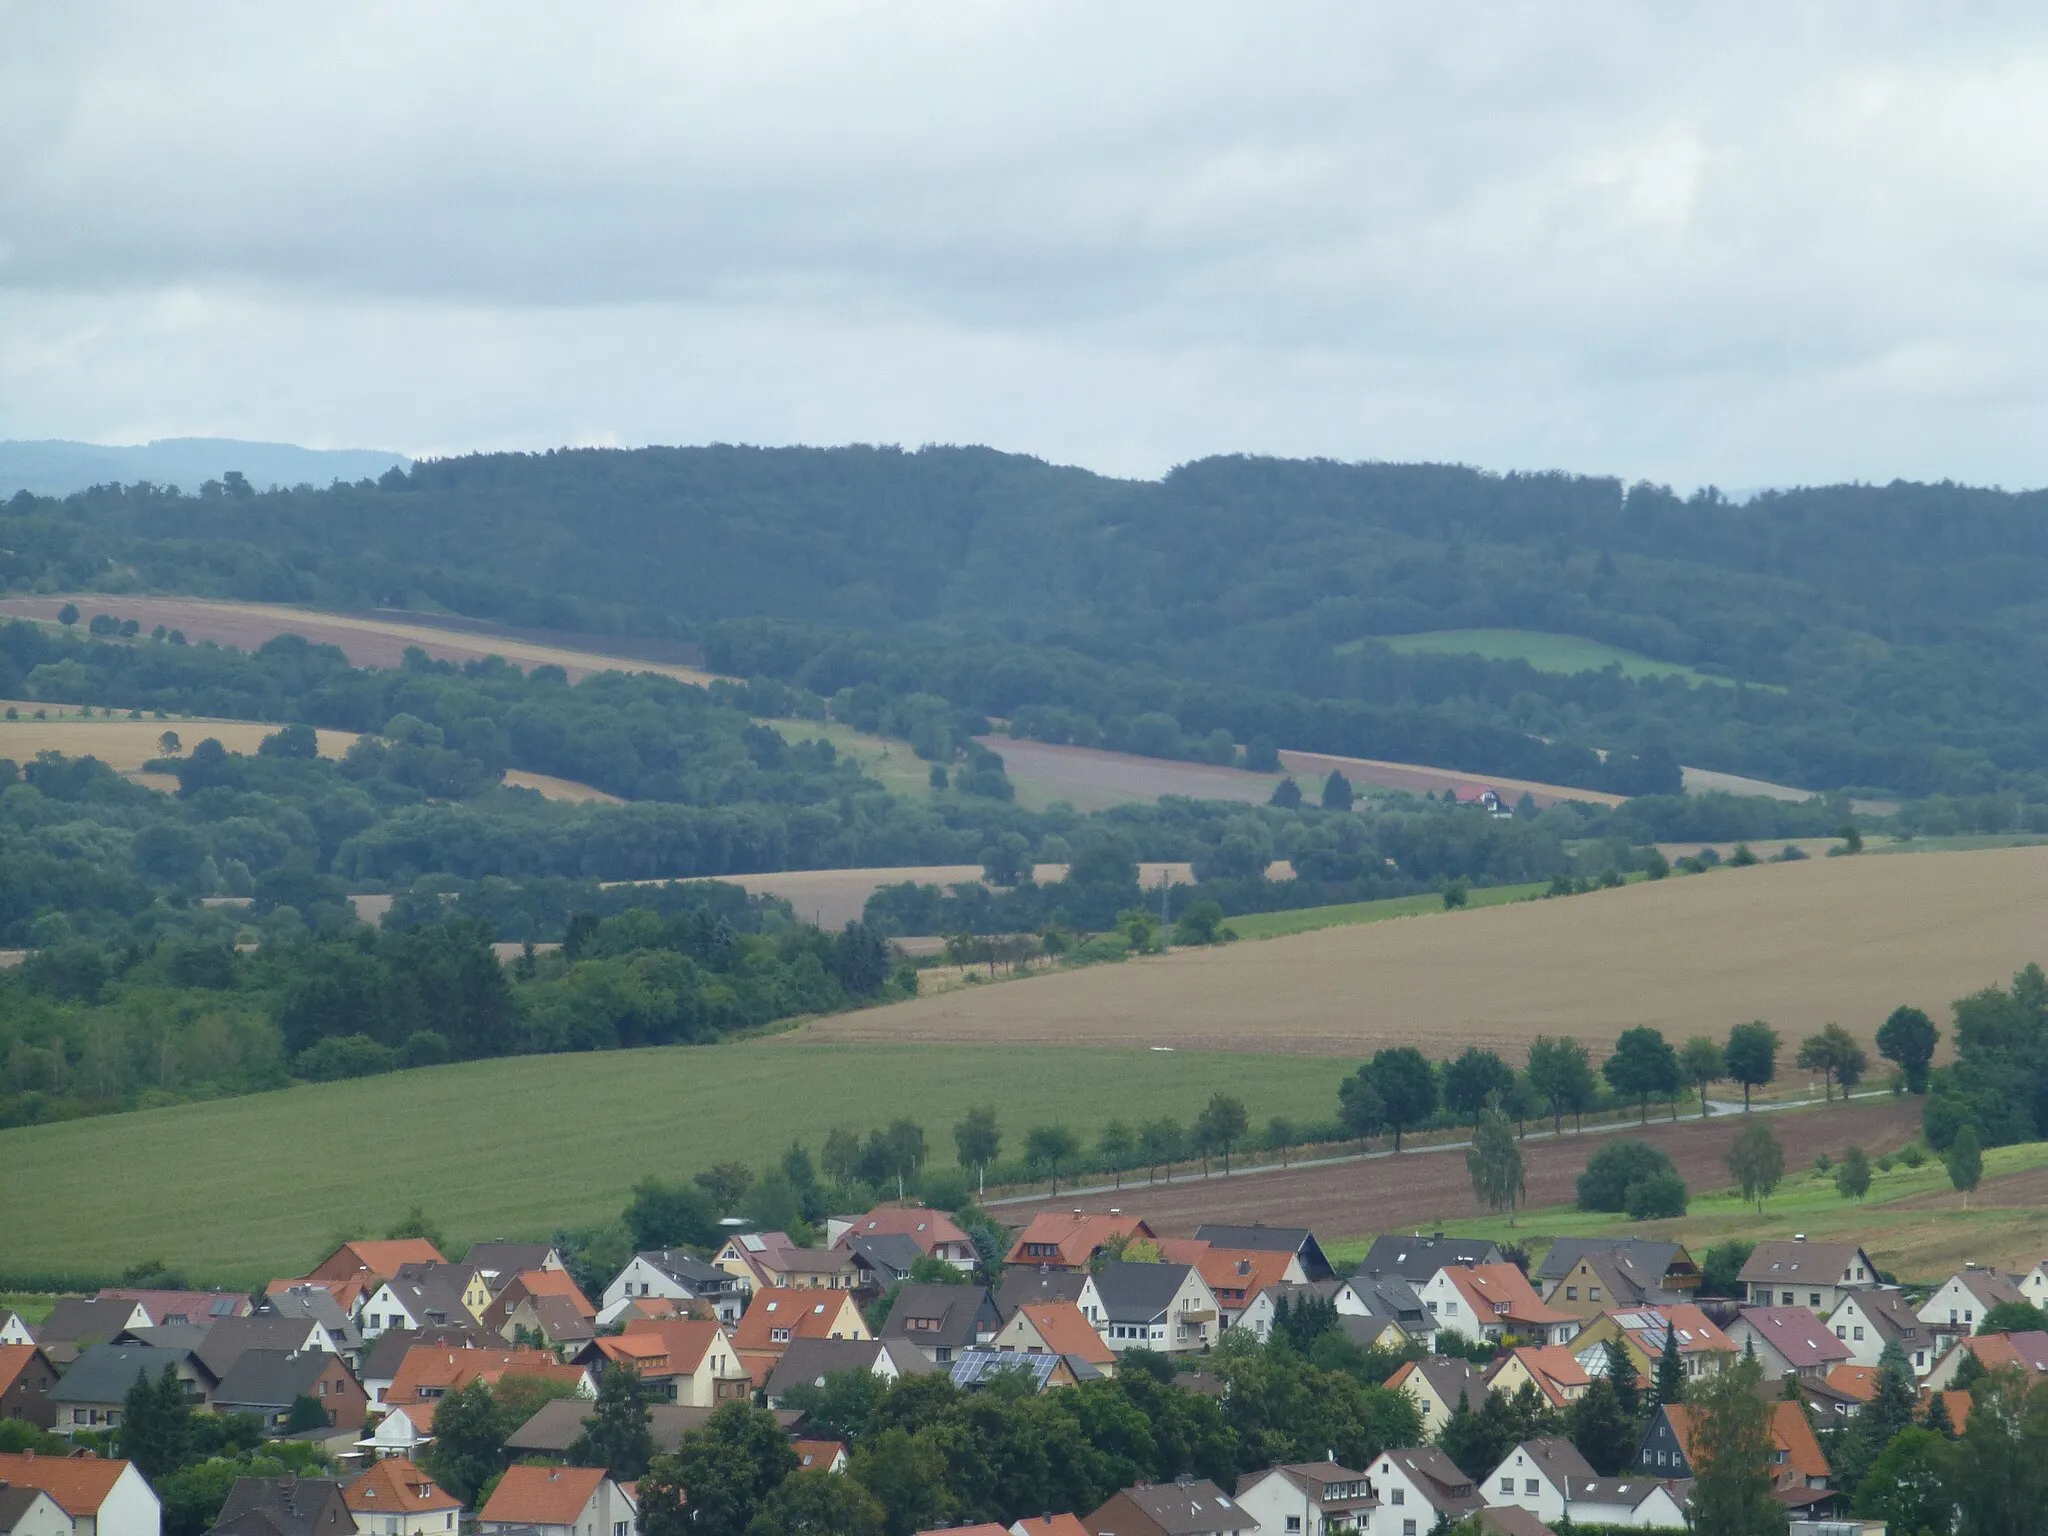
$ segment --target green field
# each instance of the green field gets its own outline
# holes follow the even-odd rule
[[[1630,1236],[1683,1242],[1697,1259],[1711,1245],[1733,1239],[1751,1242],[1803,1234],[1815,1241],[1858,1241],[1877,1263],[1908,1283],[1935,1284],[1969,1261],[2021,1272],[2039,1260],[2039,1215],[2034,1211],[2015,1207],[1963,1209],[1940,1162],[1931,1158],[1917,1171],[1897,1162],[1889,1172],[1874,1168],[1870,1193],[1862,1203],[1846,1200],[1835,1190],[1832,1175],[1807,1167],[1790,1171],[1761,1214],[1732,1188],[1695,1195],[1684,1218],[1637,1223],[1621,1215],[1582,1212],[1566,1205],[1522,1212],[1515,1235],[1539,1254],[1557,1239],[1569,1236]],[[1988,1149],[1984,1154],[1984,1180],[2048,1165],[2048,1141]],[[1444,1222],[1441,1229],[1449,1235],[1500,1238],[1505,1226],[1497,1217]],[[1326,1242],[1323,1247],[1340,1270],[1362,1258],[1372,1238],[1360,1236]],[[1936,1208],[1897,1209],[1895,1204],[1917,1196],[1936,1196]]]
[[[1231,917],[1227,922],[1242,940],[1261,940],[1334,927],[1445,912],[1441,895],[1432,893],[1411,896],[1309,908],[1292,909]],[[1476,908],[1500,905],[1538,897],[1549,888],[1547,881],[1470,890],[1467,907]]]
[[[1062,1121],[1086,1140],[1110,1118],[1168,1114],[1189,1120],[1219,1087],[1241,1097],[1255,1126],[1275,1114],[1323,1120],[1335,1109],[1332,1063],[1308,1057],[990,1046],[809,1045],[786,1037],[722,1045],[493,1060],[0,1132],[0,1270],[113,1272],[150,1257],[238,1286],[305,1271],[338,1234],[379,1233],[419,1202],[458,1247],[477,1238],[534,1236],[615,1218],[635,1181],[650,1173],[673,1181],[722,1159],[762,1166],[799,1138],[816,1150],[826,1128],[843,1123],[864,1131],[904,1114],[923,1123],[934,1166],[953,1163],[950,1128],[966,1102],[995,1102],[1009,1155],[1032,1124]]]
[[[1597,641],[1569,635],[1508,629],[1469,629],[1373,637],[1337,647],[1341,655],[1377,641],[1402,654],[1428,653],[1477,656],[1490,660],[1523,660],[1538,671],[1569,675],[1618,665],[1625,677],[1680,677],[1692,684],[1711,683],[1727,685],[1729,680]]]
[[[865,774],[879,782],[893,794],[917,798],[930,797],[930,764],[916,757],[908,741],[864,733],[842,723],[797,719],[766,719],[759,722],[793,743],[822,739],[830,742],[840,756],[854,760]]]

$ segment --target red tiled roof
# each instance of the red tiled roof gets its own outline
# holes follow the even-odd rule
[[[972,1244],[968,1235],[945,1213],[918,1207],[879,1207],[854,1220],[835,1246],[844,1246],[854,1237],[899,1235],[911,1238],[928,1257],[938,1243]]]
[[[448,1262],[433,1243],[423,1238],[410,1239],[366,1240],[346,1243],[314,1270],[309,1278],[317,1280],[341,1279],[365,1272],[384,1280],[394,1277],[404,1265],[413,1263],[444,1264]]]
[[[1518,1266],[1512,1263],[1446,1266],[1445,1273],[1480,1320],[1497,1319],[1505,1323],[1545,1325],[1575,1321],[1574,1316],[1551,1307],[1540,1298]]]
[[[94,1517],[124,1471],[131,1465],[128,1461],[91,1456],[46,1456],[29,1452],[18,1454],[0,1453],[0,1482],[42,1490],[70,1517]]]
[[[1005,1261],[1010,1264],[1027,1265],[1051,1261],[1053,1257],[1028,1251],[1036,1247],[1055,1248],[1057,1261],[1069,1268],[1084,1267],[1092,1254],[1115,1238],[1154,1237],[1152,1230],[1140,1218],[1120,1215],[1041,1211],[1019,1232]]]
[[[344,1502],[352,1513],[385,1514],[403,1511],[426,1512],[461,1509],[461,1501],[443,1490],[421,1469],[407,1458],[376,1460],[343,1491]]]
[[[586,1377],[582,1367],[561,1364],[551,1352],[525,1349],[497,1350],[461,1349],[425,1343],[408,1349],[383,1400],[388,1407],[421,1401],[421,1389],[436,1388],[449,1392],[480,1378],[491,1384],[506,1375],[527,1375],[574,1386]]]
[[[1114,1362],[1114,1352],[1073,1301],[1058,1300],[1049,1302],[1027,1303],[1019,1308],[1051,1352],[1063,1355],[1076,1355],[1098,1366]]]
[[[572,1526],[577,1520],[608,1474],[601,1468],[514,1465],[507,1468],[488,1502],[478,1514],[479,1521],[547,1526]]]
[[[632,1365],[645,1376],[664,1377],[694,1373],[706,1353],[722,1334],[722,1325],[716,1322],[679,1319],[648,1320],[636,1317],[629,1319],[622,1334],[596,1339],[599,1349],[610,1359]]]
[[[836,1440],[797,1439],[792,1442],[792,1448],[798,1457],[799,1469],[830,1470],[835,1461],[845,1450],[844,1444]]]
[[[850,1291],[764,1287],[757,1290],[732,1336],[737,1350],[779,1352],[790,1339],[832,1337],[834,1327],[850,1304]],[[773,1338],[776,1330],[787,1330],[788,1339]]]

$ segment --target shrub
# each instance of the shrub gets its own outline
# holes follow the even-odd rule
[[[1616,1139],[1595,1152],[1577,1181],[1577,1208],[1590,1211],[1625,1212],[1628,1208],[1628,1194],[1632,1186],[1665,1175],[1677,1179],[1675,1166],[1666,1153],[1649,1143],[1634,1139]]]
[[[1687,1188],[1675,1171],[1651,1174],[1634,1182],[1626,1190],[1624,1200],[1626,1213],[1631,1219],[1640,1220],[1679,1217],[1686,1214],[1688,1199]]]
[[[1900,1162],[1909,1169],[1917,1169],[1924,1165],[1927,1159],[1926,1151],[1917,1142],[1906,1145],[1897,1155]]]
[[[297,1074],[314,1082],[381,1074],[395,1070],[399,1064],[399,1054],[364,1034],[328,1037],[300,1054],[295,1064]]]
[[[1743,1291],[1738,1277],[1753,1251],[1754,1244],[1739,1240],[1730,1240],[1709,1248],[1701,1261],[1701,1294],[1734,1297],[1739,1297]]]

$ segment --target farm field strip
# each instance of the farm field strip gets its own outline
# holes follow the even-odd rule
[[[964,1103],[998,1103],[1007,1151],[1014,1154],[1028,1125],[1061,1121],[1084,1137],[1134,1105],[1189,1121],[1218,1088],[1240,1096],[1257,1125],[1280,1113],[1304,1120],[1332,1114],[1336,1086],[1328,1063],[1311,1059],[1136,1050],[1047,1052],[1031,1048],[829,1047],[791,1053],[766,1041],[487,1060],[0,1132],[0,1225],[8,1270],[114,1270],[149,1256],[240,1285],[300,1272],[335,1230],[382,1231],[417,1202],[447,1226],[452,1240],[548,1233],[614,1219],[642,1176],[676,1180],[728,1158],[763,1167],[800,1138],[816,1153],[827,1128],[842,1123],[866,1131],[904,1114],[924,1124],[935,1165],[951,1162],[948,1129]],[[433,1156],[410,1158],[403,1179],[365,1178],[365,1126],[407,1126],[406,1144],[432,1146]]]
[[[782,1039],[794,1050],[814,1041],[983,1042],[1294,1052],[1355,1057],[1387,1044],[1414,1044],[1440,1057],[1472,1043],[1518,1057],[1535,1034],[1573,1034],[1600,1052],[1625,1028],[1650,1024],[1676,1040],[1764,1017],[1792,1042],[1835,1020],[1867,1043],[1893,1007],[1909,1002],[1945,1019],[1949,1003],[2048,955],[2048,848],[2016,848],[1902,858],[1819,859],[1642,883],[1550,901],[1524,901],[1408,922],[1379,922],[1068,971],[818,1020]]]
[[[1732,680],[1603,642],[1561,633],[1507,629],[1463,629],[1371,637],[1337,647],[1339,655],[1354,652],[1374,640],[1399,654],[1477,655],[1490,661],[1525,661],[1535,670],[1563,675],[1602,671],[1616,665],[1627,678],[1680,677],[1692,685],[1709,684],[1732,687]]]

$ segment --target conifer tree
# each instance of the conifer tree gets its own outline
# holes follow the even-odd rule
[[[1656,1402],[1660,1404],[1682,1403],[1685,1393],[1685,1379],[1684,1366],[1679,1352],[1676,1324],[1667,1318],[1664,1342],[1657,1368],[1655,1387]]]

